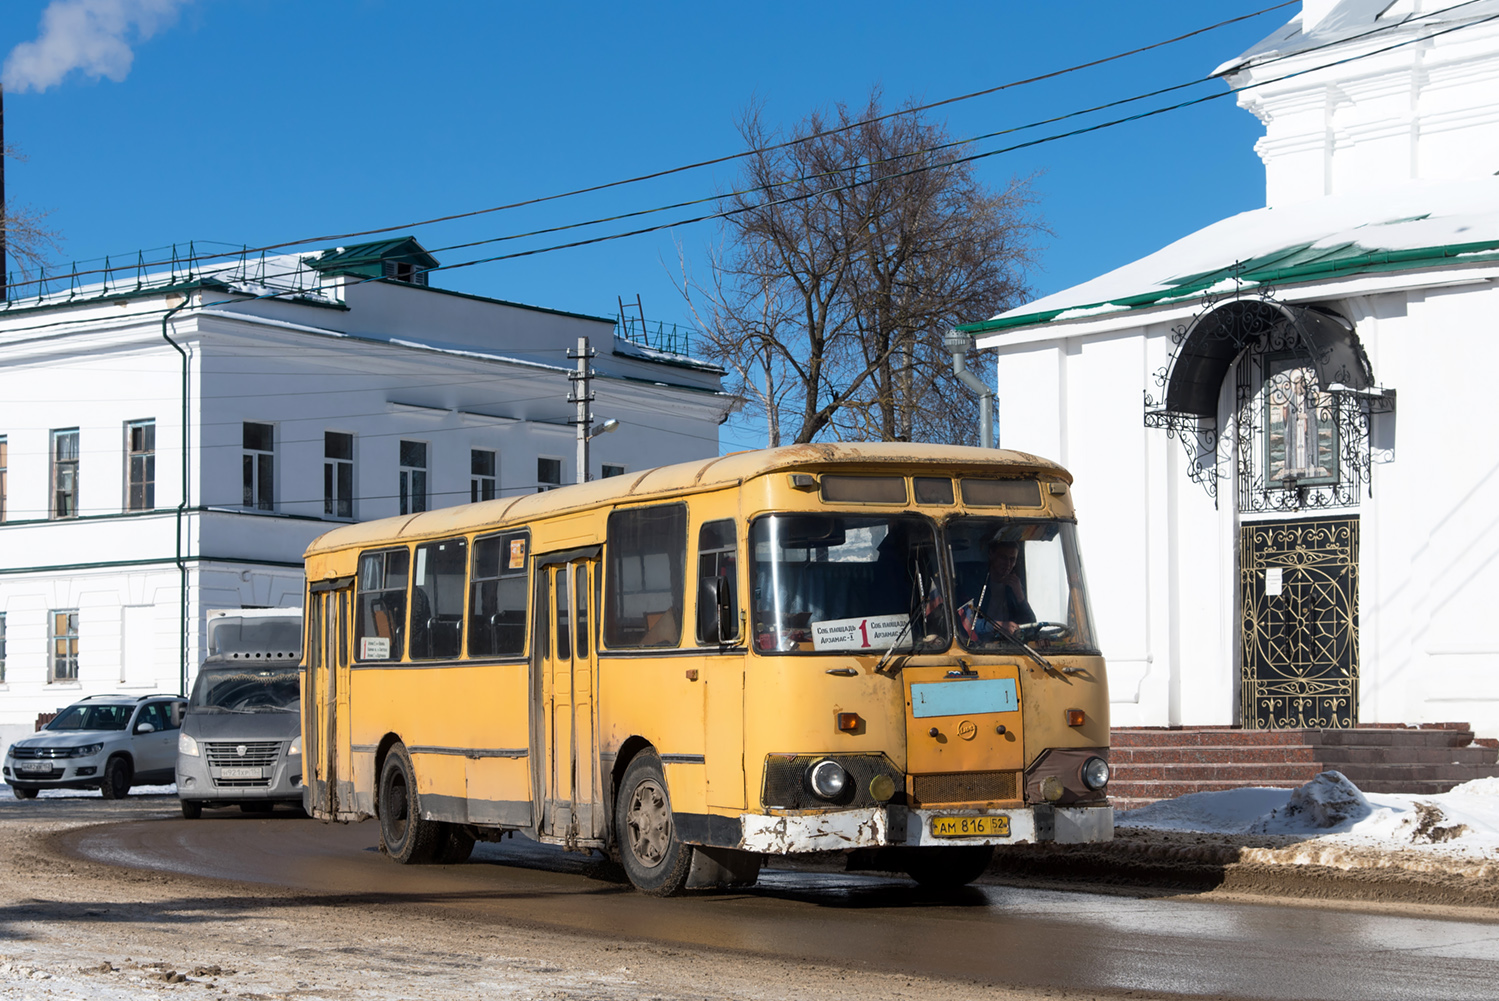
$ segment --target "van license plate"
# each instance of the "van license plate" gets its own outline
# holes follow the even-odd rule
[[[930,832],[934,837],[947,838],[980,837],[1010,837],[1010,819],[1007,815],[970,817],[944,816],[933,817],[930,822]]]
[[[220,768],[220,778],[229,779],[257,779],[263,777],[263,769],[259,767],[233,766]]]

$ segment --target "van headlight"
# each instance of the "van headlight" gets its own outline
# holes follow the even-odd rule
[[[184,732],[180,732],[177,747],[180,754],[191,756],[199,756],[199,747],[196,739]]]
[[[813,765],[808,772],[808,782],[813,792],[823,799],[832,800],[838,797],[847,785],[849,778],[847,771],[838,763],[830,759],[824,759]]]
[[[1104,759],[1095,756],[1088,759],[1084,764],[1081,770],[1081,778],[1089,790],[1100,790],[1108,783],[1110,776],[1110,768]]]
[[[300,756],[302,753],[302,737],[299,733],[291,742],[287,752],[289,756]]]

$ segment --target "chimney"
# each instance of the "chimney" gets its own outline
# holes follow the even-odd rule
[[[1338,6],[1341,0],[1303,0],[1301,18],[1301,28],[1303,35],[1310,33]]]

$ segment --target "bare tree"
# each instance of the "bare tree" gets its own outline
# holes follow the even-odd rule
[[[8,268],[13,261],[22,274],[23,279],[40,270],[50,256],[61,253],[59,232],[44,225],[48,213],[7,200],[0,208],[0,248],[4,253],[4,258],[0,258],[0,269]],[[25,158],[14,146],[7,143],[0,147],[0,156],[23,163]],[[5,275],[0,273],[0,288],[4,285]]]
[[[764,411],[769,445],[827,439],[977,441],[976,403],[954,378],[940,336],[953,325],[990,315],[1022,299],[1042,224],[1031,212],[1035,199],[1028,179],[1012,180],[1003,191],[991,191],[976,179],[970,164],[958,163],[945,128],[913,112],[884,118],[877,90],[857,113],[840,103],[830,117],[814,112],[787,133],[768,128],[758,107],[743,116],[739,129],[750,150],[737,190],[723,198],[725,244],[710,255],[710,282],[686,281],[685,289],[704,337],[703,350],[726,367],[751,412]]]

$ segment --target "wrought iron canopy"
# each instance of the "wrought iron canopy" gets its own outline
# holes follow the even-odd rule
[[[1284,325],[1293,329],[1317,373],[1319,387],[1325,391],[1369,390],[1374,384],[1371,366],[1352,326],[1338,316],[1315,307],[1294,306],[1267,298],[1233,299],[1201,313],[1182,334],[1166,377],[1163,410],[1165,414],[1212,419],[1217,417],[1220,390],[1235,359],[1269,329]]]

